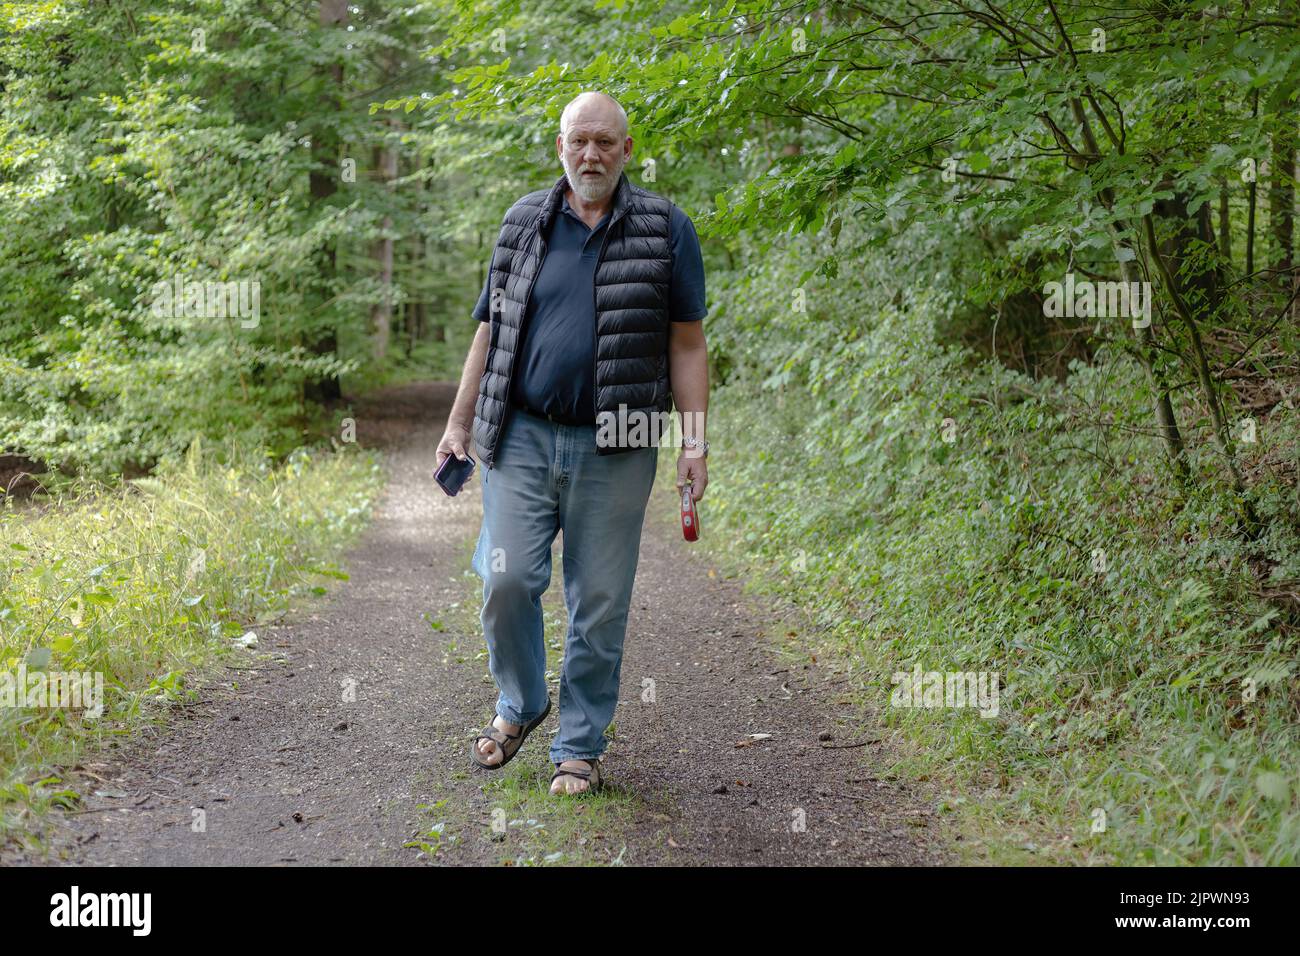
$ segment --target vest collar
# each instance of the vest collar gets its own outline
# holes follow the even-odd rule
[[[538,228],[543,231],[548,229],[553,219],[559,214],[564,195],[568,184],[567,174],[562,174],[552,188],[547,197],[537,221]],[[608,225],[612,226],[627,210],[631,201],[631,184],[622,170],[615,192]]]

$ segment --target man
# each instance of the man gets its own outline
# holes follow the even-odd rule
[[[551,578],[551,543],[562,530],[564,591],[570,620],[559,687],[559,730],[550,748],[553,795],[601,788],[599,760],[608,744],[604,734],[617,705],[623,644],[645,510],[658,462],[657,440],[636,439],[667,420],[674,403],[681,414],[682,446],[677,465],[678,495],[688,483],[697,502],[708,484],[704,423],[708,394],[704,274],[698,239],[689,217],[665,198],[631,184],[623,172],[634,146],[623,107],[605,93],[585,92],[566,105],[555,144],[565,174],[552,187],[525,195],[507,211],[475,314],[480,323],[436,457],[439,467],[451,453],[464,460],[472,432],[481,465],[484,515],[473,565],[484,581],[481,619],[489,649],[489,668],[499,691],[495,717],[472,747],[472,760],[483,770],[503,767],[550,712],[541,600]]]

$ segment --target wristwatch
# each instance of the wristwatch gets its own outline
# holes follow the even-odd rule
[[[682,440],[683,447],[698,447],[702,449],[701,454],[702,457],[707,457],[709,448],[709,442],[705,440],[699,439],[692,436],[685,436]]]

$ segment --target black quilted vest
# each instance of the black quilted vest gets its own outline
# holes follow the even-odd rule
[[[629,415],[671,412],[672,402],[668,372],[669,309],[671,273],[670,200],[634,185],[621,173],[594,274],[596,342],[594,379],[596,416],[611,411],[616,417],[622,404]],[[529,299],[546,251],[545,235],[558,212],[568,181],[563,175],[552,187],[532,192],[518,200],[506,214],[493,255],[489,279],[490,342],[476,402],[472,434],[482,465],[492,468],[496,445],[510,411],[511,384]],[[616,454],[633,448],[597,445],[597,454]]]

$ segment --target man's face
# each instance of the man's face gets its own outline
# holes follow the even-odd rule
[[[557,146],[570,186],[586,202],[599,202],[614,191],[631,151],[631,138],[622,136],[618,125],[602,118],[590,119],[579,114],[570,124],[566,132],[557,137]]]

